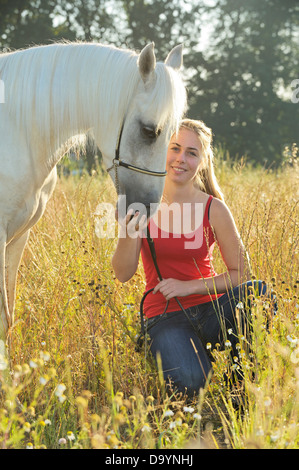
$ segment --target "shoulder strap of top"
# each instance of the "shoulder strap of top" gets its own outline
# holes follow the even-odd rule
[[[208,200],[206,204],[204,218],[205,220],[209,220],[210,211],[210,207],[213,197],[214,196],[210,195]]]

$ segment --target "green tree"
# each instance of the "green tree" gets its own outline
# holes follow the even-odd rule
[[[197,65],[197,71],[190,83],[192,99],[190,113],[194,117],[200,117],[213,127],[217,143],[222,143],[234,156],[247,154],[250,158],[260,162],[268,161],[281,161],[283,145],[298,140],[298,117],[299,105],[294,104],[290,99],[283,99],[279,93],[279,86],[287,87],[298,74],[298,22],[298,4],[294,1],[266,0],[262,1],[256,0],[245,1],[239,0],[218,0],[215,5],[207,9],[214,27],[209,47],[205,55],[205,63]]]
[[[69,28],[66,22],[56,27],[53,24],[56,13],[56,0],[0,0],[0,44],[2,48],[11,48],[15,49],[37,44],[44,44],[63,39],[75,40],[76,36]]]

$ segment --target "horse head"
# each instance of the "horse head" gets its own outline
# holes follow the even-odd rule
[[[132,207],[139,210],[146,208],[148,214],[153,215],[154,208],[161,199],[165,181],[165,170],[167,149],[170,137],[177,128],[186,106],[186,91],[178,71],[182,64],[182,45],[176,46],[168,55],[164,63],[156,62],[153,44],[149,44],[141,52],[137,61],[139,76],[135,92],[126,111],[122,124],[117,146],[118,154],[116,164],[110,173],[119,195],[125,196],[125,208]]]

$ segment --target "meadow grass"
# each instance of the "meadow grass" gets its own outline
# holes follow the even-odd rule
[[[96,234],[96,207],[101,202],[115,203],[116,195],[109,178],[100,172],[90,176],[60,178],[43,217],[33,229],[21,265],[18,280],[15,323],[10,335],[12,383],[4,386],[0,401],[0,448],[70,448],[171,449],[194,448],[299,448],[299,342],[298,338],[299,310],[297,294],[298,280],[298,175],[296,166],[271,171],[223,159],[218,161],[217,172],[220,183],[249,253],[255,278],[265,281],[278,302],[278,313],[272,318],[268,301],[259,297],[252,298],[253,355],[246,355],[240,337],[240,355],[233,368],[241,362],[245,381],[244,409],[234,409],[229,388],[223,381],[223,375],[228,367],[228,351],[214,350],[214,372],[205,390],[191,403],[182,397],[166,395],[163,380],[147,351],[136,353],[135,348],[136,336],[140,332],[139,305],[145,285],[141,264],[132,280],[123,285],[115,279],[111,266],[111,259],[117,238],[99,238]],[[216,248],[214,263],[217,272],[225,269]],[[21,401],[22,409],[16,405],[16,396]]]

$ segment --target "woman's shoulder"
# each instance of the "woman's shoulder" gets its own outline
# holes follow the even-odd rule
[[[230,210],[224,201],[215,197],[212,198],[210,209],[210,224],[214,227],[221,225],[225,223],[229,220],[233,220],[233,218]]]

